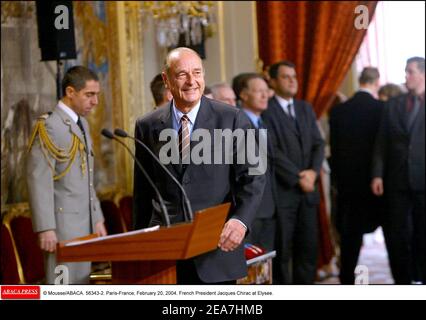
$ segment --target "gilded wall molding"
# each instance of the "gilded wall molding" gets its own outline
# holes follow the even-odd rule
[[[143,20],[140,15],[139,2],[123,1],[125,2],[106,2],[106,9],[108,21],[107,28],[109,48],[108,52],[111,63],[111,80],[113,107],[113,128],[120,127],[133,136],[134,125],[137,116],[145,112],[142,101],[144,94],[143,45],[142,28]],[[118,185],[121,190],[131,192],[133,185],[133,161],[124,148],[115,144],[116,164],[116,176],[118,180]],[[130,148],[134,149],[133,143],[125,141]]]

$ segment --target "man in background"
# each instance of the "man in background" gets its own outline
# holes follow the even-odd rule
[[[269,160],[265,174],[266,182],[261,203],[257,211],[256,216],[252,224],[251,230],[246,239],[246,242],[260,246],[268,251],[273,251],[275,248],[275,207],[275,184],[273,172],[273,166],[271,161],[272,157],[271,153],[273,152],[272,148],[271,137],[267,135],[263,138],[267,138],[267,155]],[[258,140],[263,133],[258,129],[267,129],[261,117],[262,112],[266,110],[268,106],[269,90],[268,86],[264,79],[258,74],[254,73],[245,77],[241,83],[242,90],[240,95],[241,99],[241,107],[248,117],[256,131],[256,135]]]
[[[405,71],[406,75],[406,86],[409,92],[389,100],[385,106],[376,140],[374,152],[371,189],[376,196],[385,196],[388,208],[383,227],[392,274],[396,284],[426,283],[426,218],[424,202],[425,198],[425,59],[421,57],[411,57],[407,62]]]
[[[155,108],[157,108],[163,106],[169,102],[172,98],[172,96],[169,89],[165,86],[161,73],[155,76],[152,80],[150,84],[150,87],[151,91],[155,104]]]
[[[218,83],[214,84],[211,86],[212,98],[216,100],[230,105],[234,107],[236,106],[236,96],[231,86],[226,83],[222,82],[223,83]]]
[[[270,66],[270,84],[274,90],[275,94],[269,101],[267,110],[262,114],[268,128],[268,136],[272,136],[274,156],[273,154],[273,162],[276,179],[277,191],[277,233],[278,237],[276,245],[279,277],[276,279],[278,284],[313,284],[316,276],[317,264],[318,240],[317,212],[320,199],[317,182],[324,158],[324,143],[317,125],[315,116],[312,106],[305,101],[295,99],[298,87],[295,65],[288,61],[283,61]]]
[[[365,67],[361,73],[359,80],[360,89],[347,101],[332,108],[329,116],[331,156],[330,160],[332,181],[337,190],[337,206],[336,225],[340,238],[340,257],[341,261],[340,280],[341,284],[354,284],[355,280],[354,272],[356,267],[363,238],[363,234],[372,232],[380,225],[384,207],[382,200],[374,195],[370,190],[371,172],[371,164],[375,138],[379,126],[383,103],[375,98],[379,88],[379,72],[377,68]]]

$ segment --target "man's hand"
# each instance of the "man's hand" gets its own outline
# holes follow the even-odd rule
[[[235,219],[230,219],[224,226],[219,242],[218,247],[222,249],[223,251],[227,252],[235,250],[239,246],[243,240],[246,232],[246,228],[240,222]]]
[[[374,178],[371,183],[371,189],[373,194],[377,196],[382,196],[384,192],[383,181],[383,179],[381,178]]]
[[[104,222],[102,221],[95,223],[95,233],[99,236],[106,236],[107,234],[106,227],[105,229]]]
[[[317,175],[315,171],[308,169],[310,170],[305,170],[300,172],[299,174],[300,180],[299,179],[299,184],[302,190],[306,193],[313,192],[315,189],[315,183]]]
[[[314,185],[316,180],[317,174],[314,170],[310,169],[307,170],[304,170],[299,173],[299,177],[303,179],[304,178],[311,182]]]
[[[41,231],[38,235],[39,243],[40,248],[45,251],[50,252],[52,253],[56,251],[57,238],[56,234],[54,230],[50,230],[42,232]]]

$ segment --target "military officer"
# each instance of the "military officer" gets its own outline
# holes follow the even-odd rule
[[[93,171],[94,157],[88,123],[84,117],[98,104],[98,96],[100,89],[99,80],[95,73],[83,66],[74,66],[67,71],[62,81],[62,88],[63,96],[53,111],[40,117],[37,122],[33,131],[28,148],[27,169],[27,179],[34,231],[38,233],[39,245],[45,253],[45,261],[46,283],[51,284],[57,283],[82,284],[88,283],[91,269],[90,262],[68,263],[61,263],[64,267],[57,268],[58,265],[55,254],[57,242],[87,235],[94,232],[101,236],[106,235],[103,215],[95,191],[93,183]]]

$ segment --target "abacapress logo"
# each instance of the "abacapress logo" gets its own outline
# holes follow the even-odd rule
[[[40,286],[31,286],[20,285],[16,286],[1,286],[1,299],[40,299]]]

